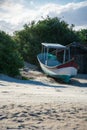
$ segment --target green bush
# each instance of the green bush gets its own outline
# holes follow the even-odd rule
[[[16,42],[15,44],[15,42],[9,35],[4,32],[0,31],[0,73],[6,74],[10,76],[14,76],[19,75],[19,68],[23,67],[23,60],[21,56],[18,51],[18,47]]]
[[[15,32],[14,38],[17,42],[19,46],[19,50],[22,55],[24,59],[25,60],[31,63],[35,64],[37,63],[37,59],[36,57],[39,52],[40,54],[41,48],[41,44],[42,42],[55,43],[59,43],[65,45],[66,45],[74,41],[78,41],[79,39],[75,31],[73,31],[73,26],[69,27],[69,26],[65,21],[61,21],[61,20],[55,17],[56,18],[51,18],[47,17],[47,18],[41,21],[38,21],[36,24],[34,21],[30,24],[24,26],[24,29],[18,32]]]

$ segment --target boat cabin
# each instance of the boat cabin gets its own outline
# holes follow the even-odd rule
[[[62,63],[65,63],[67,58],[67,49],[68,51],[68,60],[70,60],[70,48],[60,44],[54,43],[42,43],[42,53],[44,56],[44,63],[49,66],[53,66],[54,64],[54,66]],[[59,55],[61,55],[62,59],[62,61],[60,60]]]

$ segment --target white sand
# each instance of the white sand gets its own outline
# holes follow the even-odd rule
[[[0,130],[7,130],[7,129],[11,130],[15,129],[20,130],[18,129],[27,130],[29,129],[34,130],[83,130],[87,130],[87,75],[84,75],[78,74],[77,77],[72,80],[70,84],[61,84],[55,81],[51,78],[46,77],[45,75],[40,72],[31,70],[32,71],[26,72],[28,73],[24,72],[24,74],[27,74],[28,78],[30,75],[33,79],[26,81],[22,80],[18,80],[4,75],[0,75]]]

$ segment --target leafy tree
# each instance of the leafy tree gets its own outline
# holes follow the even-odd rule
[[[42,42],[55,43],[59,43],[65,45],[66,45],[74,41],[79,41],[79,38],[76,32],[74,31],[73,30],[74,25],[73,24],[70,28],[69,25],[64,21],[62,21],[56,17],[54,18],[47,17],[47,18],[41,21],[38,21],[36,24],[35,21],[31,21],[33,22],[25,25],[24,24],[24,29],[18,32],[15,32],[14,37],[14,38],[18,44],[19,46],[19,50],[24,58],[24,60],[26,60],[32,63],[36,63],[37,59],[36,58],[37,54],[40,52],[41,48],[41,44]]]
[[[87,29],[82,29],[76,33],[79,35],[80,40],[82,43],[86,43],[87,45]]]
[[[14,40],[12,40],[12,38],[4,32],[0,31],[0,73],[3,73],[11,76],[15,76],[19,74],[19,68],[23,67],[23,60],[19,53],[17,47],[18,49],[18,47]]]

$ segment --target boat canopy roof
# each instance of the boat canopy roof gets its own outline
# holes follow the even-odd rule
[[[67,47],[57,43],[40,43],[47,48],[51,48],[58,49],[65,49]]]

